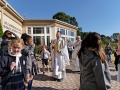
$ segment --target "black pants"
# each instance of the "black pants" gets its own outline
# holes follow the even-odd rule
[[[48,65],[48,59],[42,59],[42,64]]]
[[[117,72],[118,70],[118,64],[115,64],[115,68]]]

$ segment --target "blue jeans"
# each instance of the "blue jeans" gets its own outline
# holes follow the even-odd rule
[[[107,58],[108,62],[111,62],[111,54],[107,54]]]
[[[70,60],[72,57],[72,51],[68,51],[69,55]]]
[[[28,83],[28,90],[31,90],[32,88],[32,84],[33,80],[30,80]]]

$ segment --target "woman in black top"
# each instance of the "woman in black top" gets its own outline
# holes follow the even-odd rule
[[[2,36],[1,49],[6,52],[7,50],[8,52],[8,43],[12,41],[13,39],[17,39],[18,37],[16,34],[8,30],[7,29],[4,33],[3,38]],[[11,36],[14,35],[14,37]]]
[[[114,62],[116,71],[118,71],[118,67],[119,55],[118,56],[116,52],[117,50],[116,48],[116,51],[114,53],[115,61]]]

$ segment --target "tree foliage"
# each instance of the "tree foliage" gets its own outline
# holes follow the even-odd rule
[[[57,19],[65,22],[73,25],[78,27],[77,34],[79,37],[80,35],[82,40],[83,39],[87,36],[89,32],[83,32],[82,27],[79,27],[78,23],[76,19],[76,18],[66,14],[67,13],[61,12],[56,13],[54,16],[53,14],[53,19]],[[114,33],[110,36],[100,35],[101,37],[102,42],[104,47],[105,47],[107,43],[111,43],[112,48],[115,48],[116,47],[117,37],[119,34],[120,33]]]
[[[117,35],[118,37],[119,33],[113,33],[111,36],[112,41],[116,43],[117,41]]]
[[[69,23],[75,26],[78,26],[78,23],[75,17],[70,17]]]
[[[110,41],[105,35],[101,35],[101,39],[103,44],[111,43],[110,42]]]
[[[0,24],[0,37],[4,36],[3,35],[3,31],[1,23]]]
[[[78,27],[78,23],[75,17],[72,17],[63,12],[59,12],[55,14],[55,16],[54,14],[52,18],[55,19],[57,19],[65,22]]]

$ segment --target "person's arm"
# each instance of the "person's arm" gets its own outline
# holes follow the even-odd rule
[[[14,36],[14,38],[19,38],[13,31],[12,33]]]
[[[100,61],[99,57],[95,56],[93,59],[93,60],[90,61],[92,62],[91,65],[93,68],[93,70],[95,77],[99,90],[106,90],[106,88],[104,78],[102,67],[101,60]]]
[[[1,43],[1,46],[2,50],[4,46],[6,46],[7,45],[8,47],[8,43],[12,41],[10,40],[3,39]],[[5,48],[6,48],[6,47],[5,47]]]
[[[43,51],[41,51],[41,59],[43,59]]]
[[[51,45],[52,49],[54,49],[56,41],[55,43],[55,39],[52,43],[51,41]]]
[[[69,49],[72,49],[73,46],[68,46]]]
[[[111,55],[112,53],[112,48],[110,46],[111,51]]]
[[[50,52],[49,51],[47,52],[48,56],[48,61],[51,60]]]
[[[0,60],[0,76],[3,76],[9,73],[9,72],[13,73],[12,72],[10,69],[10,66],[8,66],[6,61],[8,60],[4,60],[2,57]]]
[[[53,49],[52,42],[50,45],[50,50],[52,50]]]
[[[30,55],[30,53],[31,55],[34,50],[34,45],[30,46],[32,47],[26,46],[25,45],[24,51],[23,49],[22,54],[24,54],[26,56]]]

